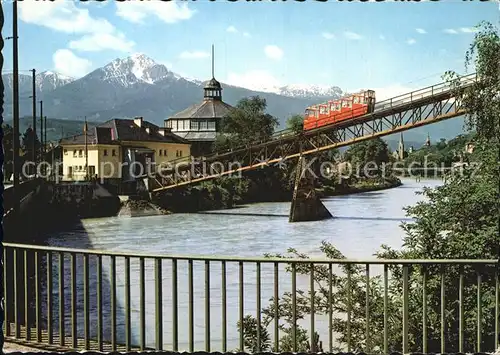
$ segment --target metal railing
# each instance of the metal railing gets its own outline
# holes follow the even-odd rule
[[[6,339],[64,348],[112,351],[120,350],[227,351],[242,349],[249,351],[363,351],[367,353],[412,352],[443,352],[491,351],[499,346],[499,264],[497,260],[389,260],[305,259],[175,256],[82,250],[5,243],[4,287],[6,291]]]

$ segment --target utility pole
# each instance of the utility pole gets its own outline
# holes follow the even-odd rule
[[[46,152],[47,138],[47,116],[44,116],[44,152]]]
[[[13,145],[12,143],[13,151],[13,184],[15,199],[15,212],[17,212],[19,203],[17,189],[18,191],[19,179],[19,103],[19,83],[18,54],[18,37],[17,14],[17,0],[13,1],[13,22],[12,26],[13,54]]]
[[[33,114],[32,112],[33,119],[32,117],[33,125],[33,132],[32,153],[32,159],[35,164],[35,175],[36,173],[36,165],[37,161],[36,156],[37,155],[36,148],[37,133],[36,128],[36,74],[36,70],[32,69],[32,106]]]
[[[44,160],[43,159],[43,120],[43,102],[44,101],[40,100],[40,130],[41,134],[40,141],[40,161]]]
[[[89,180],[88,167],[88,149],[87,132],[87,128],[88,130],[86,117],[85,115],[84,123],[84,127],[85,143],[85,160],[86,158],[85,171],[86,175],[85,176],[85,180],[87,181]]]

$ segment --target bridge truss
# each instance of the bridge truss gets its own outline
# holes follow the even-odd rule
[[[442,83],[412,92],[377,103],[373,112],[348,121],[294,134],[289,131],[277,132],[270,141],[260,142],[244,147],[189,160],[173,162],[168,166],[159,169],[156,177],[149,182],[153,184],[152,192],[157,192],[204,181],[224,176],[229,176],[275,164],[282,164],[289,160],[326,151],[359,142],[408,130],[463,115],[466,111],[462,105],[462,96],[465,89],[473,85],[477,80],[476,73],[459,78],[455,83]]]

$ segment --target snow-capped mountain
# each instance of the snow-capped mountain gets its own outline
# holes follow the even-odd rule
[[[153,85],[161,80],[170,79],[178,80],[182,77],[168,70],[166,66],[155,62],[154,60],[141,53],[138,53],[126,58],[118,58],[103,67],[98,69],[87,75],[101,80],[105,82],[125,87],[129,87],[136,84],[148,84]]]
[[[328,97],[333,98],[338,98],[342,96],[343,92],[339,87],[335,86],[304,85],[298,84],[291,84],[278,88],[276,93],[280,95],[292,97],[311,98],[317,97],[320,98]]]
[[[37,93],[48,92],[52,91],[71,82],[76,79],[54,72],[50,71],[45,71],[35,75],[35,87]],[[19,74],[19,92],[21,93],[30,92],[31,96],[32,88],[32,76],[24,74]],[[6,95],[11,94],[13,86],[13,73],[3,74],[2,77],[4,81],[5,91]]]
[[[143,54],[135,54],[128,57],[115,59],[106,65],[93,71],[81,78],[74,80],[54,72],[44,72],[37,75],[37,100],[43,100],[44,113],[51,117],[72,119],[85,116],[90,120],[103,120],[112,117],[125,117],[142,116],[151,121],[162,124],[164,119],[200,101],[203,97],[203,88],[210,75],[202,80],[183,77],[171,71],[164,65],[157,62]],[[255,90],[229,85],[220,80],[224,88],[223,100],[234,106],[241,98],[258,95],[266,99],[269,113],[279,118],[283,124],[290,115],[303,113],[306,107],[328,97],[339,96],[340,89],[335,87],[325,87],[306,85],[291,85],[263,90]],[[31,114],[31,80],[31,76],[22,74],[20,78],[20,108],[21,116]],[[5,103],[10,106],[12,94],[12,74],[10,78],[4,76],[6,87]]]
[[[45,71],[35,76],[35,82],[37,90],[42,91],[50,91],[54,90],[71,82],[76,79],[54,72],[50,71]]]

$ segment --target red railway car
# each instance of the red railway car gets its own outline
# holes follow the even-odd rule
[[[375,104],[375,92],[372,90],[366,90],[340,98],[336,100],[331,100],[325,103],[314,105],[307,108],[305,113],[304,122],[304,130],[309,130],[328,125],[334,124],[373,112]]]

